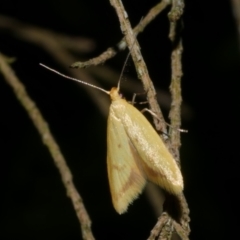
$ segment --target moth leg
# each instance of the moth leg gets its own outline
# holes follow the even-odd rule
[[[160,120],[156,114],[154,112],[147,108],[145,108],[140,111],[143,112],[141,113],[148,112],[153,116],[159,120]]]
[[[141,110],[142,113],[147,111],[148,112],[153,116],[159,120],[160,120],[156,114],[154,112],[147,108],[145,108]],[[180,132],[187,133],[188,131],[189,130],[181,129],[176,129]],[[171,128],[172,128],[174,127],[166,122],[164,123]]]
[[[142,95],[147,93],[145,92],[141,92],[143,93],[134,93],[133,96],[131,103],[133,105],[136,103],[138,102],[135,102],[136,96],[138,95]],[[148,102],[149,101],[146,101],[142,102],[137,103],[139,104],[147,104]]]

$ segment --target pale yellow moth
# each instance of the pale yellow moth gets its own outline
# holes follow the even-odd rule
[[[119,95],[119,88],[120,80],[117,88],[113,87],[110,92],[103,89],[82,81],[62,74],[40,63],[40,65],[64,77],[98,89],[110,95],[111,101],[108,118],[107,129],[107,162],[108,176],[112,200],[115,210],[120,214],[126,212],[128,207],[139,195],[142,191],[147,181],[151,181],[171,193],[176,195],[182,192],[183,188],[183,181],[181,172],[176,162],[165,145],[162,140],[149,122],[142,113],[124,99]]]

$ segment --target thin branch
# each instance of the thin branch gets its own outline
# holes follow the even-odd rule
[[[181,105],[182,101],[181,88],[181,79],[183,75],[182,68],[182,54],[183,50],[182,41],[177,34],[178,27],[181,27],[181,17],[183,13],[184,7],[184,0],[172,0],[172,7],[170,12],[168,15],[170,23],[169,37],[172,42],[173,47],[171,57],[171,67],[172,71],[170,89],[171,94],[172,98],[171,107],[169,115],[172,127],[170,130],[171,151],[180,168],[180,156],[179,149],[181,144],[180,133],[178,130],[181,125]],[[178,197],[181,208],[182,215],[180,220],[181,226],[174,221],[174,227],[179,236],[184,240],[187,239],[190,232],[189,221],[190,223],[189,210],[188,205],[186,201],[185,197],[182,192]]]
[[[170,88],[171,93],[172,97],[171,107],[169,115],[171,123],[170,135],[171,147],[171,151],[180,168],[180,156],[179,149],[181,144],[180,133],[178,130],[181,125],[181,104],[182,100],[181,93],[181,79],[183,74],[182,71],[182,65],[181,61],[183,48],[181,39],[178,44],[174,49],[173,48],[171,61],[172,77]],[[185,231],[185,235],[188,235],[190,232],[189,222],[190,222],[188,205],[186,201],[185,197],[182,192],[178,197],[181,206],[182,216],[180,221]]]
[[[37,129],[42,138],[43,143],[46,145],[53,159],[55,164],[58,169],[68,196],[71,200],[77,216],[79,221],[82,232],[82,236],[84,240],[93,240],[95,239],[92,233],[91,228],[91,221],[83,203],[83,201],[75,186],[74,185],[71,172],[56,142],[51,133],[47,123],[44,119],[41,113],[32,99],[28,95],[24,86],[16,76],[14,72],[6,62],[3,56],[0,53],[0,69],[7,83],[12,87],[15,94],[17,98],[20,102],[27,112],[30,118]]]
[[[0,29],[4,30],[13,35],[21,38],[28,41],[32,39],[35,43],[38,42],[38,45],[41,45],[41,41],[45,41],[45,42],[51,37],[52,39],[56,39],[61,46],[71,51],[74,51],[75,55],[78,51],[78,53],[87,53],[93,51],[95,47],[95,42],[89,38],[77,37],[70,36],[58,33],[38,27],[35,26],[4,15],[0,15]],[[46,35],[46,39],[44,38]]]
[[[172,50],[171,61],[171,68],[172,72],[171,75],[171,79],[170,90],[172,98],[170,111],[169,116],[171,124],[170,135],[170,136],[172,151],[174,153],[174,157],[180,167],[180,159],[179,150],[181,143],[180,136],[180,132],[179,130],[181,126],[181,105],[182,101],[181,90],[181,79],[183,74],[182,71],[182,67],[181,63],[183,47],[182,46],[182,41],[180,40],[176,47]]]
[[[184,2],[184,0],[172,0],[172,5],[171,10],[168,14],[169,19],[170,23],[170,26],[169,37],[171,41],[174,41],[176,36],[176,26],[178,21],[181,17],[183,13],[185,5]]]
[[[145,92],[147,93],[147,97],[150,107],[150,108],[158,117],[158,119],[154,117],[154,122],[157,130],[162,130],[160,131],[166,132],[166,127],[164,119],[162,113],[156,100],[156,92],[149,75],[148,72],[145,62],[141,53],[139,45],[129,21],[128,16],[121,1],[122,0],[110,0],[110,3],[115,9],[119,19],[122,32],[125,36],[126,42],[131,53],[135,66],[138,77],[142,81],[144,88]]]
[[[180,202],[182,214],[180,221],[182,227],[184,231],[186,236],[188,236],[190,233],[190,225],[189,227],[190,218],[189,216],[190,212],[186,199],[183,193],[178,196],[179,203]]]
[[[162,1],[149,10],[147,14],[141,21],[133,30],[135,35],[136,36],[143,31],[148,24],[160,13],[169,5],[171,1],[169,0],[162,0]],[[76,68],[85,68],[91,66],[96,66],[100,64],[102,64],[111,58],[113,58],[117,53],[117,49],[116,51],[115,47],[111,47],[97,57],[94,58],[84,62],[76,62],[71,65],[71,67]],[[124,38],[116,45],[118,50],[118,51],[122,51],[126,49],[127,44],[125,38]]]
[[[164,226],[162,229],[162,231],[160,232],[158,240],[170,240],[172,239],[173,231],[173,221],[171,217],[168,217]]]
[[[12,32],[16,36],[22,39],[37,45],[41,47],[53,57],[56,61],[58,63],[75,78],[81,79],[94,85],[98,85],[94,78],[90,76],[87,72],[81,69],[78,71],[73,71],[67,66],[75,60],[73,56],[66,48],[66,46],[62,45],[62,41],[58,41],[56,33],[51,31],[29,25],[21,22],[14,19],[10,18],[0,15],[0,28],[6,29]],[[108,111],[109,102],[106,98],[102,97],[102,93],[86,86],[78,83],[78,86],[83,88],[86,91],[98,108],[103,115],[107,115]]]
[[[186,232],[185,229],[181,228],[183,227],[175,221],[173,221],[173,226],[177,233],[181,238],[183,240],[189,240],[188,236],[187,235],[189,234],[188,231],[186,236]]]
[[[164,240],[168,239],[171,240],[172,238],[175,234],[173,233],[177,233],[182,240],[189,240],[188,235],[189,233],[178,223],[174,220],[172,220],[170,216],[165,212],[158,218],[158,219],[157,223],[151,231],[151,233],[147,240],[154,240],[158,237],[159,240]]]

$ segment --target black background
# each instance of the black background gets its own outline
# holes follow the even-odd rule
[[[185,182],[185,193],[191,212],[191,239],[230,239],[237,234],[237,217],[239,213],[238,189],[240,177],[238,164],[239,158],[238,148],[239,124],[239,90],[240,64],[237,30],[229,1],[187,1],[184,16],[183,43],[184,47],[183,64],[184,76],[182,82],[183,101],[191,110],[191,116],[183,122],[183,127],[190,132],[182,136],[181,158],[183,175]],[[126,214],[119,216],[114,210],[111,202],[106,169],[106,120],[86,93],[75,84],[49,72],[38,66],[39,61],[61,70],[49,53],[40,47],[18,39],[10,32],[0,29],[0,51],[9,56],[13,56],[18,59],[12,66],[46,119],[72,171],[77,188],[82,196],[93,223],[93,232],[97,239],[146,239],[157,220],[144,194],[131,206]],[[1,197],[1,223],[0,239],[81,239],[79,224],[70,201],[67,197],[58,173],[48,152],[28,116],[13,94],[12,90],[0,76],[0,106],[1,112],[0,129],[1,151],[0,157]],[[110,5],[108,1],[91,0],[85,1],[23,1],[2,1],[0,13],[39,27],[45,28],[68,35],[89,37],[96,41],[97,46],[94,52],[84,57],[87,59],[97,55],[120,40],[122,36],[114,9]],[[168,29],[167,9],[150,24],[138,38],[151,77],[156,87],[168,91],[170,75],[170,43],[167,37]],[[159,1],[153,0],[137,1],[123,1],[133,26]],[[127,51],[104,64],[120,72]],[[134,67],[130,70],[134,76]]]

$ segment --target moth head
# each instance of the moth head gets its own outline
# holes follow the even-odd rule
[[[122,96],[123,95],[119,94],[119,89],[115,87],[113,87],[110,91],[110,93],[109,94],[112,101],[117,100],[122,98]]]

